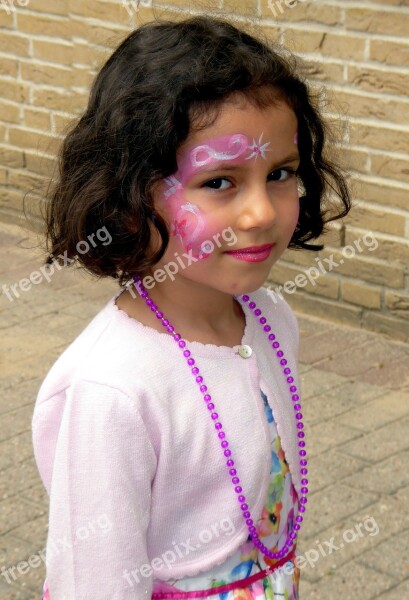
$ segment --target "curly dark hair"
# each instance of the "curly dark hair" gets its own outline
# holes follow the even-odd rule
[[[60,150],[58,164],[59,173],[47,206],[47,250],[54,256],[75,257],[77,243],[102,226],[106,227],[112,238],[110,245],[97,244],[78,258],[80,264],[95,275],[115,277],[122,284],[137,274],[143,275],[161,259],[170,240],[166,222],[153,210],[152,185],[177,171],[176,151],[194,129],[203,128],[214,122],[224,102],[235,94],[240,94],[260,109],[284,100],[294,112],[298,120],[299,176],[305,191],[300,198],[300,216],[288,248],[318,251],[325,247],[306,243],[324,233],[326,223],[344,217],[351,208],[350,195],[344,172],[326,156],[328,129],[318,107],[318,101],[298,72],[297,61],[293,55],[236,27],[225,19],[206,16],[194,16],[181,21],[157,20],[143,24],[130,34],[113,53],[95,78],[86,111],[65,138]],[[148,256],[153,227],[157,227],[162,242],[160,249]],[[332,192],[337,196],[338,211],[330,217],[324,207]]]

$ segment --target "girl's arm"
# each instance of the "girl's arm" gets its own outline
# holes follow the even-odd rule
[[[139,567],[148,562],[146,538],[150,514],[151,486],[156,466],[156,457],[143,422],[132,400],[121,391],[96,382],[78,381],[68,391],[56,444],[49,493],[50,501],[46,567],[51,600],[133,600],[151,598],[152,578],[140,576]],[[33,435],[38,454],[41,455],[41,434],[49,430],[50,424],[46,417],[50,399],[39,406],[33,426]],[[134,578],[132,573],[136,568],[138,576]]]

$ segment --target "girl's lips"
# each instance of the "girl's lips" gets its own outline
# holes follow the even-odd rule
[[[271,251],[275,244],[269,244],[258,248],[262,248],[257,250],[251,250],[245,249],[230,251],[226,252],[226,253],[239,260],[250,262],[258,262],[266,260],[269,256]]]

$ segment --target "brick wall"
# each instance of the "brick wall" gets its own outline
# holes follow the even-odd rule
[[[340,159],[350,169],[355,209],[341,222],[336,222],[328,234],[317,241],[325,244],[327,248],[318,253],[287,251],[272,271],[268,287],[278,288],[295,309],[380,332],[404,341],[409,340],[409,219],[408,202],[409,180],[409,102],[407,94],[409,67],[409,0],[370,0],[359,2],[351,0],[209,0],[205,3],[174,0],[164,3],[145,0],[0,0],[0,219],[22,222],[23,199],[33,223],[42,205],[46,179],[52,174],[55,153],[67,125],[84,109],[90,84],[98,68],[127,33],[137,25],[155,16],[172,17],[216,9],[262,28],[272,39],[283,43],[303,58],[314,87],[323,89],[326,111],[344,141],[339,150]]]

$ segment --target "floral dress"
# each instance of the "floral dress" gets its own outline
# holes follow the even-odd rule
[[[256,525],[257,533],[264,545],[274,552],[282,548],[298,511],[298,498],[281,444],[273,414],[264,393],[260,390],[271,435],[272,463],[270,474],[270,481],[264,506],[261,517]],[[187,592],[209,589],[231,583],[253,575],[263,570],[274,566],[278,561],[264,556],[252,543],[249,536],[244,544],[222,564],[196,576],[164,581],[154,580],[153,594],[152,598],[161,598],[164,594],[178,591]],[[298,600],[300,569],[296,566],[295,557],[274,571],[243,588],[238,588],[222,593],[216,593],[206,597],[215,600]]]
[[[266,499],[261,517],[256,526],[258,535],[265,546],[275,553],[282,548],[298,511],[298,498],[281,444],[273,414],[264,393],[260,390],[271,435],[272,463]],[[232,583],[273,567],[279,561],[264,557],[252,543],[249,536],[244,544],[222,564],[196,576],[164,581],[154,580],[152,599],[159,598],[165,593],[181,591],[181,598],[185,592],[209,589]],[[243,588],[237,588],[227,592],[206,596],[212,600],[299,600],[299,584],[300,570],[295,563],[294,557],[278,569]],[[49,595],[47,580],[44,583],[42,600],[52,600]]]

